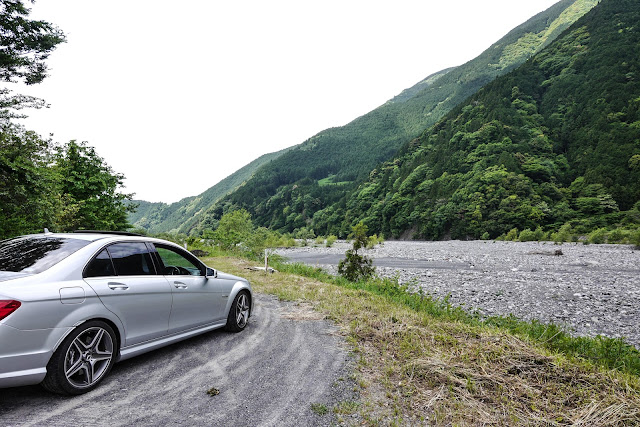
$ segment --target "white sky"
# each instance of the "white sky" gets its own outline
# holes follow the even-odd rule
[[[373,109],[434,72],[471,60],[516,26],[554,4],[558,0],[386,0],[328,0],[318,1],[284,0],[153,0],[40,0],[32,6],[32,17],[52,22],[67,34],[67,43],[58,46],[48,61],[50,76],[37,86],[14,88],[17,92],[42,97],[52,106],[48,109],[28,111],[29,118],[21,122],[28,128],[62,143],[72,139],[89,142],[114,170],[125,175],[126,192],[134,192],[136,199],[169,202],[197,195],[261,155],[298,144],[328,127],[341,126]]]

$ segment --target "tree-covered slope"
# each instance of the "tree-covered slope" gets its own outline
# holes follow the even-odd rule
[[[517,66],[541,49],[578,18],[596,4],[598,0],[563,0],[516,28],[474,60],[456,68],[444,70],[429,77],[378,108],[344,126],[323,131],[259,170],[247,183],[223,199],[207,214],[199,228],[212,227],[225,210],[232,206],[248,209],[257,224],[289,232],[309,225],[315,213],[341,200],[369,176],[370,171],[380,163],[392,157],[403,144],[419,135],[454,107],[487,83]]]
[[[634,0],[604,0],[546,48],[516,70],[493,81],[404,148],[396,158],[375,169],[344,206],[337,204],[315,214],[313,226],[318,230],[343,234],[355,221],[364,220],[371,230],[389,235],[426,238],[498,236],[512,229],[557,229],[566,222],[584,230],[637,220],[640,194],[640,2]]]
[[[203,213],[222,197],[236,189],[249,179],[260,167],[272,161],[291,149],[289,148],[273,153],[265,154],[222,180],[199,195],[185,198],[172,204],[158,203],[153,203],[145,201],[133,201],[137,206],[135,212],[129,214],[129,221],[134,227],[143,229],[150,233],[175,232],[188,233],[201,219]]]

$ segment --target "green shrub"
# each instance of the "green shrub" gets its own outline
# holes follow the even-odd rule
[[[636,230],[630,234],[629,240],[636,248],[640,249],[640,229],[638,229]]]
[[[381,243],[383,239],[378,237],[375,233],[374,235],[373,235],[369,237],[368,238],[366,247],[369,249],[373,248],[377,245]]]
[[[542,229],[539,225],[534,232],[534,240],[537,241],[541,241],[545,240],[545,235],[546,235],[543,229]]]
[[[536,237],[535,232],[527,228],[527,229],[522,230],[519,235],[519,241],[523,242],[534,241],[536,240]]]
[[[571,224],[567,222],[563,225],[560,228],[557,232],[551,234],[551,240],[557,243],[560,243],[572,241],[573,232]]]
[[[516,228],[514,228],[510,230],[505,237],[504,240],[510,241],[514,241],[518,239],[518,229]]]
[[[214,239],[223,249],[228,250],[235,248],[238,245],[246,240],[253,229],[253,226],[250,215],[245,209],[225,213],[220,220],[218,227],[214,232]]]
[[[632,233],[628,230],[617,228],[610,232],[606,240],[610,243],[623,243],[627,242],[631,234]]]
[[[262,227],[254,227],[249,213],[245,209],[226,213],[219,221],[218,227],[215,231],[207,230],[203,233],[204,239],[184,236],[184,240],[189,243],[189,248],[205,249],[207,244],[211,250],[211,245],[215,244],[219,251],[225,251],[243,255],[255,259],[262,259],[265,248],[292,247],[296,246],[296,240],[289,234],[282,235],[278,232]],[[173,236],[182,239],[180,235]]]
[[[302,228],[294,230],[294,232],[295,238],[300,239],[314,239],[317,237],[316,236],[313,229],[307,229],[306,227],[302,227]]]
[[[316,236],[315,243],[318,245],[323,245],[325,242],[325,240],[323,236],[318,236],[317,238]]]
[[[587,239],[587,243],[600,244],[606,243],[607,239],[607,230],[603,228],[599,228],[591,232],[588,237]]]
[[[340,261],[338,265],[338,270],[339,274],[348,280],[354,282],[371,278],[375,274],[375,269],[372,265],[372,261],[369,257],[358,254],[358,250],[364,247],[368,244],[369,239],[366,234],[368,229],[365,224],[361,222],[352,228],[353,247],[345,253],[346,258]]]
[[[286,247],[295,247],[298,245],[297,244],[294,238],[290,236],[282,236],[281,240],[282,244],[279,246]]]
[[[488,232],[484,232],[481,237],[481,240],[490,240],[490,236]]]
[[[332,247],[332,246],[335,242],[337,240],[337,236],[333,235],[328,235],[326,239],[326,247]]]

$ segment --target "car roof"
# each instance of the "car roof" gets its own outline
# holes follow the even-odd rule
[[[65,233],[54,233],[50,232],[38,234],[33,234],[19,237],[27,237],[44,238],[49,237],[69,239],[83,240],[91,243],[100,241],[113,242],[124,242],[129,241],[136,242],[144,241],[157,244],[163,244],[181,248],[182,246],[167,240],[131,233],[118,232],[84,231],[85,230],[79,232]]]
[[[29,235],[29,237],[51,237],[73,239],[89,241],[91,242],[103,239],[115,238],[129,240],[126,238],[141,238],[148,239],[148,237],[140,235],[137,235],[130,233],[104,232],[96,231],[79,231],[81,232],[65,233],[53,233],[49,232]]]

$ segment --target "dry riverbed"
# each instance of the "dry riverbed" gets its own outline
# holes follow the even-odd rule
[[[576,335],[622,337],[640,349],[640,331],[638,327],[640,316],[640,252],[627,245],[594,245],[527,242],[459,241],[421,242],[390,241],[364,253],[373,258],[379,275],[385,277],[398,277],[399,281],[441,298],[449,296],[452,303],[486,315],[505,315],[512,314],[521,319],[532,319],[564,325]],[[344,242],[337,242],[332,248],[312,247],[281,249],[277,252],[292,261],[316,265],[336,274],[336,265],[350,245]],[[554,255],[558,249],[563,255]]]

